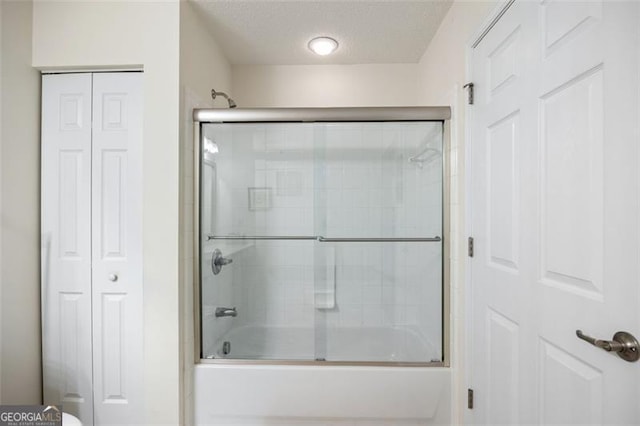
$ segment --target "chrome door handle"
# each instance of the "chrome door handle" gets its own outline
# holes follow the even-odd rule
[[[215,249],[212,256],[211,265],[213,274],[215,275],[219,274],[223,266],[227,265],[233,262],[232,258],[227,258],[223,257],[222,253],[219,249]]]
[[[636,338],[629,333],[623,331],[619,331],[615,333],[611,341],[597,339],[584,334],[581,330],[576,330],[577,337],[597,347],[609,352],[615,352],[623,359],[629,362],[634,362],[640,359],[640,344]]]

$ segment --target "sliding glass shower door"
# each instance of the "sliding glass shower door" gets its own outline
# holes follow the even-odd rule
[[[443,122],[253,123],[203,124],[200,167],[201,349],[204,359],[231,359],[422,363],[442,361],[443,249]]]
[[[328,361],[425,362],[442,360],[442,174],[442,122],[412,122],[392,123],[378,122],[374,123],[324,123],[316,125],[315,233],[323,236],[316,248],[316,262],[320,276],[315,277],[315,292],[328,302],[325,306],[315,303],[316,357]],[[325,270],[330,272],[327,280],[322,274]]]

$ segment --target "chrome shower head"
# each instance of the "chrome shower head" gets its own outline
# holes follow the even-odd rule
[[[216,99],[217,96],[221,96],[227,99],[229,108],[235,108],[238,106],[237,105],[226,93],[217,91],[214,89],[212,89],[211,92],[212,99]]]

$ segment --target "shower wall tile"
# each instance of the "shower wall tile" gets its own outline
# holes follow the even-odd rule
[[[362,311],[362,325],[367,326],[379,326],[384,325],[383,313],[379,305],[372,305],[370,306],[363,306]]]
[[[382,285],[363,285],[362,288],[362,293],[361,300],[363,305],[375,305],[380,306],[382,302]]]
[[[340,326],[347,327],[357,327],[362,326],[363,315],[363,307],[361,303],[353,304],[349,304],[345,303],[340,305],[339,309],[340,315]]]

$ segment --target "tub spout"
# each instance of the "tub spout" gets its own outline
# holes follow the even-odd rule
[[[231,317],[235,317],[237,316],[237,312],[236,308],[217,307],[215,311],[215,317],[226,317],[230,316]]]

